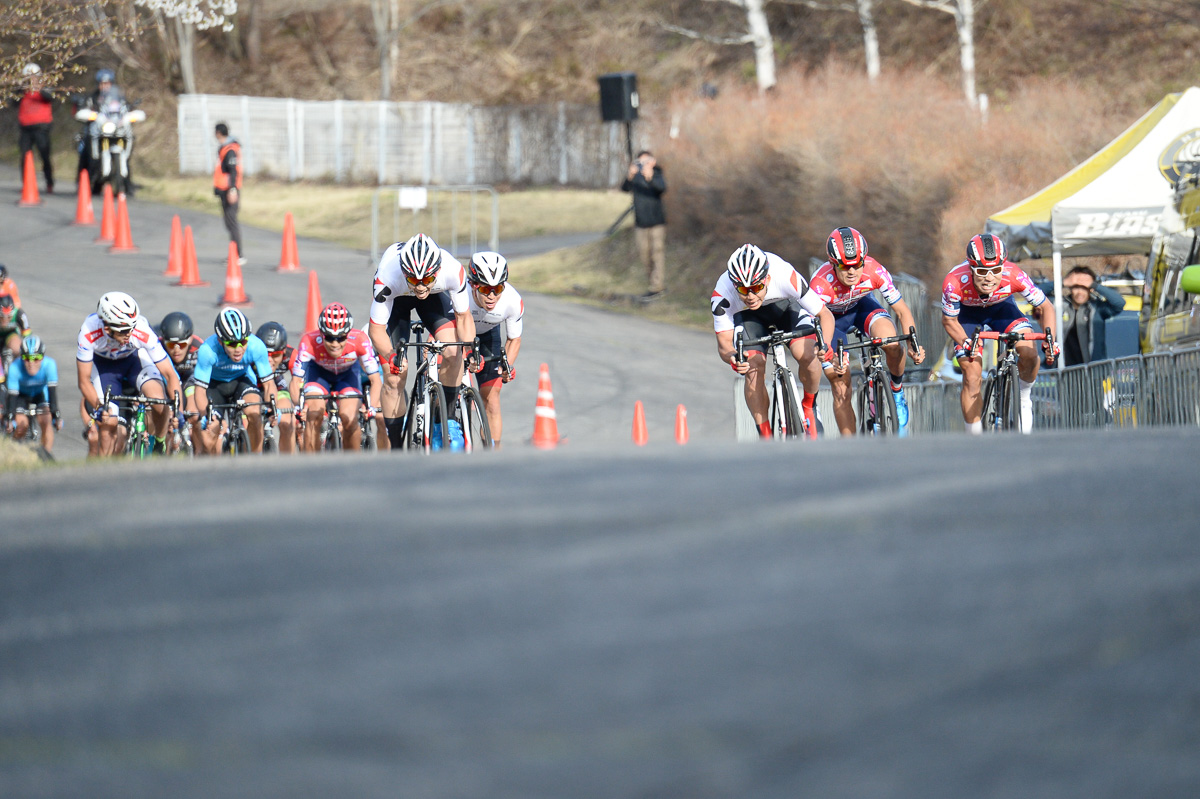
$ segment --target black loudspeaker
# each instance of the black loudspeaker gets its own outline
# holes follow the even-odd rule
[[[637,119],[639,102],[636,84],[636,74],[631,72],[621,72],[598,76],[600,95],[600,108],[602,120],[606,122],[629,122]]]

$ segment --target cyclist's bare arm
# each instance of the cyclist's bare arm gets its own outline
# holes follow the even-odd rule
[[[1037,315],[1039,323],[1045,331],[1049,331],[1053,336],[1056,341],[1058,340],[1057,321],[1055,317],[1054,306],[1051,300],[1048,299],[1034,308],[1035,314]]]
[[[370,321],[368,327],[368,335],[374,348],[382,363],[390,359],[393,349],[390,336],[388,334],[385,325]]]
[[[915,319],[911,310],[902,297],[891,307],[896,311],[901,333],[908,331],[916,326]],[[908,349],[914,363],[921,364],[925,359],[925,349],[914,342],[908,342]]]
[[[505,345],[505,353],[510,367],[515,366],[515,362],[521,346],[521,338],[517,337],[508,339]]]
[[[823,341],[827,344],[833,340],[835,325],[835,321],[827,306],[823,305],[817,313],[817,320],[820,327]]]
[[[76,360],[77,368],[78,387],[84,401],[93,409],[99,405],[99,398],[91,381],[91,377],[93,366],[92,361],[80,361]]]
[[[942,315],[942,323],[946,332],[953,341],[956,347],[962,348],[967,342],[969,338],[957,317]]]
[[[379,371],[368,375],[368,401],[370,406],[374,408],[379,408],[381,400],[382,382]]]
[[[457,336],[459,341],[469,342],[473,341],[476,336],[475,322],[469,312],[455,312],[455,327]]]

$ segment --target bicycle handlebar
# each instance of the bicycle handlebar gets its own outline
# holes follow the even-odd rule
[[[824,341],[819,325],[803,327],[797,330],[788,332],[782,331],[775,331],[757,339],[745,339],[740,329],[735,334],[735,349],[738,362],[745,362],[745,351],[746,347],[761,345],[772,346],[789,342],[795,339],[807,337],[815,333],[818,340],[818,347],[824,350]]]
[[[839,359],[843,352],[884,346],[905,341],[911,342],[915,349],[918,345],[915,327],[910,327],[907,334],[885,337],[868,338],[855,344],[847,344],[843,341],[839,341],[837,349]]]

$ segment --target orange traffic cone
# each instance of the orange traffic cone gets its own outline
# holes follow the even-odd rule
[[[559,442],[557,420],[548,368],[546,363],[540,365],[535,412],[535,421],[532,442],[535,446],[541,449],[551,449],[556,447]]]
[[[317,324],[320,313],[323,307],[320,292],[317,274],[315,270],[309,272],[309,279],[306,318],[304,332],[306,333],[317,329]]]
[[[280,264],[276,267],[278,272],[294,272],[301,271],[294,225],[294,220],[291,212],[286,212],[285,217]]]
[[[29,207],[41,205],[42,203],[38,189],[32,149],[25,152],[23,168],[23,183],[21,199],[18,204],[19,207]]]
[[[81,170],[79,175],[77,195],[77,207],[76,216],[73,224],[79,226],[88,226],[96,224],[92,200],[89,176],[87,170]]]
[[[642,401],[639,400],[635,402],[632,435],[633,442],[638,446],[643,446],[648,442],[648,437]]]
[[[182,260],[182,277],[173,285],[187,287],[201,287],[210,286],[208,282],[199,280],[198,265],[191,226],[189,225],[184,227],[184,252]]]
[[[162,274],[166,277],[173,277],[178,278],[182,276],[183,266],[184,249],[180,218],[177,214],[173,216],[169,245],[167,270]]]
[[[247,306],[251,305],[250,298],[246,295],[240,266],[237,245],[231,241],[229,247],[225,288],[225,292],[218,301],[218,305],[238,305]]]
[[[116,236],[113,244],[109,249],[109,253],[138,253],[138,248],[133,245],[125,193],[123,192],[117,196],[117,215]]]
[[[675,426],[675,438],[677,443],[681,445],[687,444],[689,440],[689,433],[687,419],[687,411],[682,403],[677,406]]]
[[[94,244],[110,244],[114,242],[116,225],[114,199],[110,183],[104,183],[103,190],[102,212],[99,235]]]

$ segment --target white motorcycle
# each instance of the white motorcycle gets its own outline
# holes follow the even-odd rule
[[[99,192],[107,181],[111,184],[114,195],[120,195],[127,190],[129,175],[129,158],[133,142],[133,123],[142,122],[147,118],[143,110],[131,110],[123,100],[113,98],[102,102],[98,110],[87,108],[80,109],[75,116],[76,120],[87,124],[88,138],[82,145],[90,147],[90,160],[95,170],[92,174],[93,192]]]

